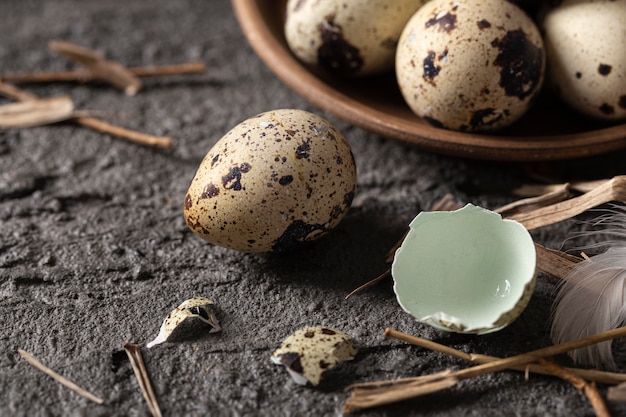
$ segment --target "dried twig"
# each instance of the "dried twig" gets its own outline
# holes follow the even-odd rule
[[[369,281],[350,292],[348,295],[346,295],[344,299],[348,299],[349,298],[355,294],[364,290],[372,286],[376,285],[376,284],[389,276],[391,272],[391,269],[387,269],[381,274],[375,278]]]
[[[528,184],[512,190],[512,194],[521,197],[536,197],[542,195],[551,193],[561,189],[566,186],[571,191],[575,191],[579,193],[585,193],[594,189],[608,181],[606,178],[601,180],[581,181],[576,181],[560,184],[550,184],[546,185],[538,184]]]
[[[610,417],[610,414],[603,399],[594,384],[590,384],[579,376],[573,373],[568,369],[561,366],[552,361],[544,359],[542,359],[538,362],[551,374],[560,378],[568,382],[586,395],[595,412],[597,417]]]
[[[161,417],[162,415],[157,399],[151,384],[150,379],[141,354],[141,346],[136,344],[124,343],[124,349],[128,356],[135,375],[142,393],[151,413],[155,417]]]
[[[28,73],[20,73],[0,75],[0,80],[15,83],[39,83],[62,82],[86,82],[98,80],[90,70],[86,69],[66,71],[51,71]],[[202,62],[191,62],[187,63],[144,67],[133,67],[127,68],[130,73],[138,77],[150,77],[189,74],[199,74],[205,72],[207,66]]]
[[[162,148],[167,148],[171,146],[173,142],[173,139],[169,137],[163,137],[151,135],[136,131],[113,125],[104,121],[91,117],[76,117],[73,121],[78,124],[92,129],[98,131],[120,137],[136,143],[151,146]]]
[[[35,100],[39,98],[33,94],[20,89],[10,84],[5,83],[0,80],[0,95],[16,100],[21,101]]]
[[[144,145],[165,148],[169,147],[173,144],[173,139],[169,137],[154,136],[114,125],[93,117],[84,116],[84,112],[72,111],[69,115],[65,113],[60,114],[62,109],[66,111],[68,106],[61,106],[65,103],[57,103],[57,107],[50,109],[50,105],[49,101],[54,99],[40,99],[36,96],[8,84],[0,82],[0,95],[4,95],[24,102],[8,106],[30,109],[27,119],[32,125],[36,125],[51,123],[64,120],[68,120],[100,132],[105,133],[127,140]],[[0,109],[0,127],[10,127],[2,125],[2,113]],[[17,122],[15,115],[13,115],[13,124]],[[69,100],[69,97],[62,100]]]
[[[20,356],[33,366],[48,375],[61,384],[72,390],[79,395],[97,404],[103,404],[104,400],[92,394],[44,365],[27,352],[21,349],[17,349]]]
[[[607,399],[611,401],[622,402],[626,402],[626,382],[624,382],[614,387],[610,387],[608,390],[607,395]]]
[[[583,259],[566,253],[545,247],[539,244],[535,243],[536,256],[537,262],[537,269],[543,273],[563,280],[567,278],[573,267]]]
[[[568,219],[584,212],[589,209],[615,200],[626,201],[626,176],[616,176],[583,195],[529,212],[521,213],[509,217],[523,224],[528,230],[532,230],[564,220]]]
[[[39,99],[29,99],[25,101],[7,104],[0,106],[0,128],[19,128],[36,126],[59,122],[71,119],[74,111],[74,106],[70,97],[64,96]]]
[[[138,77],[133,74],[119,63],[111,60],[107,60],[99,53],[90,49],[65,41],[51,41],[48,45],[50,49],[63,55],[73,61],[86,66],[91,74],[92,78],[106,81],[121,89],[128,95],[135,95],[141,87],[141,82]]]
[[[443,345],[430,340],[389,330],[385,332],[385,337],[394,337],[419,347],[447,354],[456,358],[479,364],[493,362],[502,358],[487,355],[463,352],[448,346]],[[608,372],[591,369],[571,368],[564,368],[568,371],[582,378],[597,382],[608,384],[618,384],[626,381],[626,374],[620,373]],[[552,375],[552,372],[537,364],[531,364],[529,365],[515,366],[510,369],[526,372],[526,371],[537,374]]]
[[[391,403],[416,397],[452,386],[459,381],[490,373],[501,371],[514,366],[519,366],[538,361],[539,359],[564,353],[568,351],[620,337],[626,336],[626,327],[618,328],[580,339],[556,345],[550,346],[527,353],[482,364],[446,374],[434,379],[430,375],[428,382],[424,383],[424,377],[416,377],[410,382],[406,377],[400,384],[392,384],[387,387],[378,389],[373,393],[358,384],[352,385],[353,391],[352,396],[347,400],[344,406],[344,412],[350,412],[362,409]],[[406,334],[390,329],[386,329],[385,334],[395,338],[402,339]],[[420,389],[412,389],[418,386]]]
[[[525,212],[566,200],[572,197],[569,184],[562,184],[562,185],[547,193],[538,196],[521,199],[496,209],[495,211],[505,217],[509,217],[515,214]]]
[[[169,65],[142,67],[126,68],[116,61],[106,60],[99,52],[65,41],[52,41],[48,44],[50,49],[63,55],[84,67],[78,70],[10,74],[0,75],[0,81],[19,83],[43,83],[59,81],[64,82],[73,81],[78,82],[105,81],[123,90],[129,95],[134,95],[141,87],[140,77],[149,77],[186,74],[203,73],[206,69],[206,65],[201,62],[192,62]]]

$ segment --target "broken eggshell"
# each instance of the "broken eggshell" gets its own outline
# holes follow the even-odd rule
[[[161,326],[158,336],[146,345],[149,348],[167,341],[183,340],[202,332],[214,333],[222,331],[218,321],[209,307],[215,303],[211,300],[203,297],[199,297],[186,300],[168,314]]]
[[[301,328],[285,339],[282,344],[273,354],[271,358],[273,363],[285,366],[291,376],[297,384],[302,385],[309,383],[314,386],[318,385],[325,374],[339,363],[345,361],[353,359],[356,354],[357,350],[351,337],[345,333],[338,330],[323,326]]]
[[[527,305],[534,289],[536,273],[536,255],[533,240],[524,225],[512,220],[503,220],[500,214],[469,204],[459,210],[448,212],[422,212],[410,223],[410,230],[400,247],[396,252],[392,266],[395,293],[402,308],[420,321],[441,330],[462,333],[484,334],[500,330],[515,320]]]

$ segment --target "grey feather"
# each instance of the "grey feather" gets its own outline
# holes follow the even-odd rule
[[[579,263],[566,278],[559,288],[554,304],[551,331],[553,343],[560,343],[588,336],[624,325],[626,321],[626,238],[626,210],[622,207],[616,206],[611,212],[599,218],[595,225],[603,225],[607,229],[590,233],[609,238],[592,245],[593,248],[607,248],[605,252],[591,257]],[[569,354],[576,363],[601,368],[614,369],[616,364],[612,351],[611,341],[609,341],[573,351]]]

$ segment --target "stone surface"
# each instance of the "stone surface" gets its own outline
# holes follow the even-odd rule
[[[227,0],[105,0],[3,0],[0,16],[0,71],[5,72],[66,69],[72,66],[45,48],[50,39],[65,39],[93,48],[130,66],[202,60],[208,64],[207,74],[145,80],[145,88],[132,98],[102,84],[57,84],[26,87],[40,95],[69,94],[80,108],[103,112],[112,122],[147,132],[175,137],[175,147],[156,151],[66,123],[29,129],[0,131],[0,416],[145,416],[150,415],[122,349],[123,342],[145,343],[154,338],[165,315],[185,299],[201,295],[213,299],[223,331],[181,343],[166,343],[143,352],[164,416],[259,416],[338,415],[347,396],[343,387],[355,382],[417,375],[467,366],[457,360],[382,337],[385,327],[391,327],[473,352],[507,356],[548,345],[548,323],[555,282],[540,275],[536,292],[523,316],[503,331],[480,337],[442,333],[418,324],[399,308],[388,281],[346,301],[345,294],[385,270],[384,254],[401,237],[411,219],[449,192],[459,200],[493,208],[514,200],[508,190],[533,179],[539,173],[558,181],[601,178],[623,173],[624,151],[591,159],[544,164],[519,164],[473,161],[432,154],[365,132],[315,108],[284,86],[253,53],[237,25]],[[185,192],[202,157],[222,135],[239,122],[262,111],[290,107],[313,111],[336,123],[352,145],[358,171],[358,189],[352,209],[336,230],[303,250],[286,256],[244,254],[209,245],[192,234],[183,221],[182,208]],[[593,416],[587,400],[568,384],[551,378],[504,372],[466,381],[446,392],[362,413],[368,416],[491,416],[510,415]],[[353,336],[360,349],[355,360],[338,366],[317,389],[296,386],[282,368],[269,362],[272,351],[298,327],[319,324],[337,328]],[[19,347],[106,401],[105,405],[94,405],[29,366],[17,354]],[[574,219],[533,233],[535,240],[551,247],[571,246],[579,241],[567,239],[584,226]],[[608,404],[615,415],[626,412],[624,405]]]

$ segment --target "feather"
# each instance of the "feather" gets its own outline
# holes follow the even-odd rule
[[[624,325],[626,321],[626,238],[626,209],[622,207],[616,207],[608,213],[602,216],[594,224],[606,226],[605,230],[590,233],[612,238],[593,244],[592,248],[608,248],[604,252],[586,259],[575,266],[560,286],[554,303],[551,330],[551,336],[554,343],[560,343],[588,336]],[[575,363],[602,368],[614,369],[616,366],[610,341],[569,352]]]

